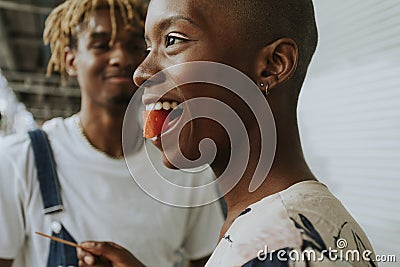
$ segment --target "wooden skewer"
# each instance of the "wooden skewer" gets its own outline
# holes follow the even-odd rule
[[[49,238],[50,239],[54,241],[62,243],[76,248],[82,248],[81,246],[73,242],[68,241],[63,239],[51,236],[48,235],[40,232],[35,232],[35,234],[37,234],[43,237]]]

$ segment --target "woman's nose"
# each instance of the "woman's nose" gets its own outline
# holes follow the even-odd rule
[[[140,86],[152,77],[156,72],[157,65],[154,61],[153,63],[152,60],[149,54],[136,69],[133,76],[133,80],[135,84],[139,87]]]

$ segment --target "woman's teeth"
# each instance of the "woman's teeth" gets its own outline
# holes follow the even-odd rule
[[[176,109],[178,106],[178,102],[174,101],[172,102],[168,101],[164,101],[162,102],[158,102],[154,104],[154,103],[146,105],[146,110],[167,110],[167,111],[171,109]]]

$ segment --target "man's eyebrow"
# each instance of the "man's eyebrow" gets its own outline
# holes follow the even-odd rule
[[[196,23],[190,18],[186,17],[182,15],[173,15],[163,20],[156,25],[157,30],[160,32],[164,31],[166,29],[170,26],[177,21],[182,20],[189,22],[191,24],[196,27],[198,27],[200,26]],[[146,33],[145,38],[145,40],[148,41],[150,39]]]
[[[92,39],[98,39],[107,38],[111,38],[111,34],[112,35],[111,31],[94,31],[90,33],[89,37]],[[140,33],[132,32],[132,34],[131,36],[135,38],[143,38],[143,33]]]

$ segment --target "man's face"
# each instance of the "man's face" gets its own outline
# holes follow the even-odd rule
[[[77,37],[77,48],[71,51],[73,55],[72,67],[75,71],[79,83],[82,91],[82,101],[86,101],[87,104],[105,107],[115,107],[123,109],[127,106],[136,88],[132,80],[134,70],[144,58],[143,53],[145,49],[145,45],[141,31],[129,30],[124,27],[120,14],[116,11],[117,30],[114,45],[108,46],[112,35],[112,30],[111,21],[108,9],[100,9],[95,11],[89,20],[89,26],[79,31]]]
[[[251,77],[254,75],[255,66],[253,64],[257,52],[240,38],[237,29],[232,20],[223,15],[224,13],[213,0],[151,0],[147,16],[145,30],[146,41],[149,54],[135,72],[134,78],[136,85],[141,85],[152,76],[164,69],[181,63],[197,61],[212,61],[227,64],[240,70]],[[179,137],[179,148],[185,157],[192,160],[197,159],[200,155],[198,148],[200,141],[206,138],[212,139],[215,143],[219,153],[229,155],[229,138],[224,128],[211,120],[205,118],[193,120],[184,126]],[[182,103],[188,100],[203,97],[216,99],[225,103],[236,110],[240,110],[243,104],[227,90],[218,86],[201,83],[192,83],[172,89],[158,101],[175,102]],[[161,139],[170,134],[177,134],[172,131],[156,138],[152,142],[164,153],[164,162],[167,166],[172,167],[165,154],[173,158],[174,150],[178,149],[177,145],[161,144]],[[154,98],[156,87],[157,86],[145,88],[143,99],[144,104],[152,104],[158,100]],[[186,73],[184,66],[171,74],[174,81],[192,74]],[[185,165],[180,168],[198,167]],[[212,70],[208,70],[211,75],[216,75]],[[168,128],[172,128],[175,126],[170,124]],[[207,104],[203,108],[208,109]],[[186,105],[182,104],[184,110]]]

